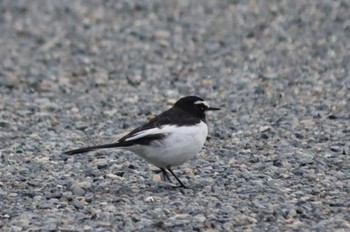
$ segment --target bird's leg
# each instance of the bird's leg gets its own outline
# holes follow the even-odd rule
[[[171,183],[172,183],[171,179],[170,179],[168,174],[166,170],[164,168],[160,168],[161,171],[163,175],[163,178],[167,180]]]
[[[186,188],[186,187],[174,173],[169,166],[167,169],[176,179],[179,183],[181,187]]]

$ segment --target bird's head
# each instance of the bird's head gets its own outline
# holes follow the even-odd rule
[[[201,98],[196,96],[187,96],[178,100],[174,105],[174,107],[177,107],[191,114],[193,114],[201,118],[205,119],[205,112],[209,111],[220,110],[219,108],[214,107],[210,107],[208,103]]]

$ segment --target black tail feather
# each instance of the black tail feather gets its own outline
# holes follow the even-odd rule
[[[93,151],[99,149],[114,148],[121,147],[121,145],[117,143],[113,143],[111,144],[107,144],[95,146],[81,148],[68,151],[67,151],[62,154],[71,155],[82,153],[85,153],[91,151]]]

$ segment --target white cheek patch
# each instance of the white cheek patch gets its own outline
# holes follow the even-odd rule
[[[199,100],[193,103],[197,105],[201,104],[205,105],[208,109],[209,108],[209,104],[205,101],[203,101]]]

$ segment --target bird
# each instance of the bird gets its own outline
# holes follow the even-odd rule
[[[71,155],[88,152],[100,149],[115,148],[127,150],[132,152],[141,157],[158,168],[163,175],[163,179],[172,182],[168,174],[168,171],[177,181],[181,187],[186,188],[182,181],[176,176],[172,169],[194,158],[203,146],[208,135],[208,127],[206,119],[206,112],[220,110],[220,108],[212,107],[204,100],[197,96],[186,96],[181,98],[169,109],[150,120],[145,124],[136,128],[115,142],[101,145],[80,148],[64,152],[62,154]]]

